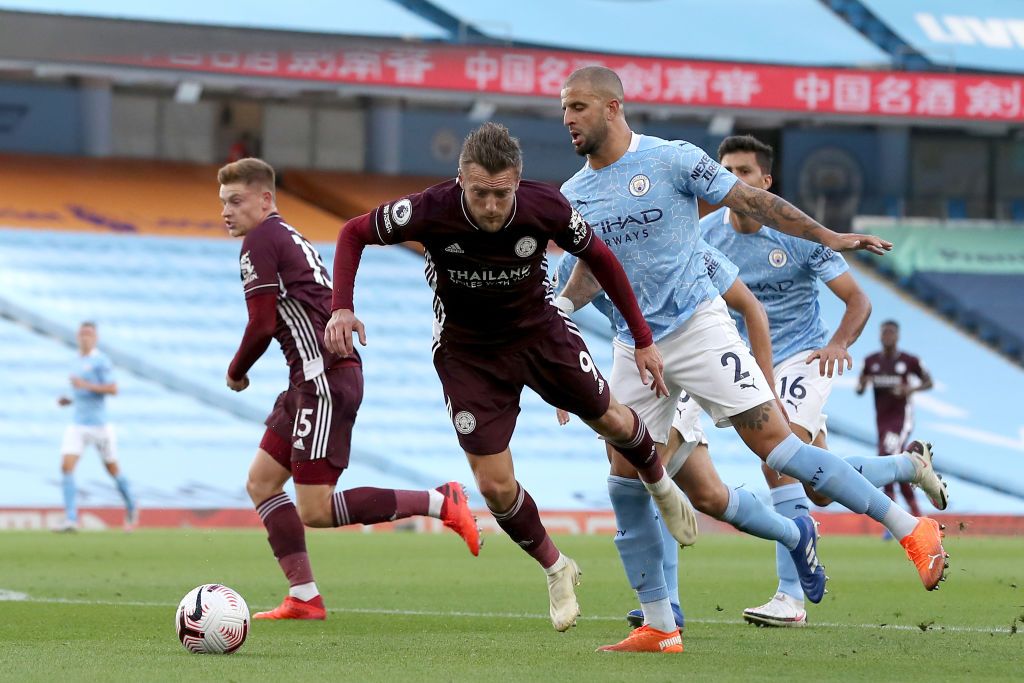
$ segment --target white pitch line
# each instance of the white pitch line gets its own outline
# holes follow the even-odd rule
[[[527,619],[548,620],[548,615],[524,613],[452,611],[386,609],[382,608],[356,608],[330,607],[327,612],[342,614],[364,614],[406,616]],[[172,604],[163,602],[96,600],[30,596],[24,593],[0,589],[0,602],[9,601],[56,604],[123,606],[173,608]],[[854,624],[834,622],[809,622],[807,626],[818,626],[830,628],[851,628],[874,630],[921,631],[920,626],[899,624]],[[1011,628],[992,626],[984,627],[934,624],[926,630],[939,632],[990,633],[1011,633]],[[687,624],[749,626],[740,620],[689,618]],[[581,621],[625,621],[623,616],[580,616]]]

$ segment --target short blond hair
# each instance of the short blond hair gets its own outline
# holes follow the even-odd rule
[[[273,193],[275,192],[275,172],[272,166],[261,159],[249,157],[227,164],[218,170],[218,182],[222,185],[226,185],[240,182],[248,186],[256,185]]]

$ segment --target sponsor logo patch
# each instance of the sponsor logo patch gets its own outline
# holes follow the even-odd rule
[[[776,268],[781,268],[787,264],[788,256],[784,250],[776,248],[771,251],[768,256],[769,263]]]
[[[525,258],[535,253],[538,245],[537,240],[532,237],[527,236],[518,240],[515,246],[515,253],[519,256]]]
[[[411,218],[412,212],[411,200],[404,198],[394,204],[392,211],[393,220],[396,225],[400,227],[405,226]]]
[[[246,251],[240,258],[240,274],[243,286],[247,285],[254,281],[258,278],[255,268],[251,261],[250,251]]]
[[[577,246],[583,242],[587,236],[588,228],[586,222],[580,213],[576,209],[572,209],[571,214],[569,227],[573,234],[573,245]]]
[[[633,196],[638,197],[645,195],[650,190],[651,184],[649,177],[643,174],[637,174],[629,181],[629,191]]]
[[[476,429],[477,421],[473,414],[467,411],[461,411],[454,416],[454,425],[458,432],[465,435],[472,433]]]

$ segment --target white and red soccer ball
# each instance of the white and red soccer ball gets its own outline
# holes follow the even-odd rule
[[[248,633],[250,617],[249,610],[243,598],[231,588],[218,584],[205,584],[197,587],[184,596],[177,609],[175,621],[177,634],[183,646],[190,652],[197,654],[229,654],[239,649],[245,641]]]

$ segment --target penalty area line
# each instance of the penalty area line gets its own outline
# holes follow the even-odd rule
[[[437,617],[542,620],[550,619],[548,615],[510,612],[415,610],[380,608],[328,607],[327,612],[338,614],[359,614],[389,616]],[[0,589],[0,601],[78,605],[174,608],[172,603],[147,601],[86,599],[31,596],[22,592]],[[808,626],[830,628],[853,628],[870,630],[921,631],[921,627],[915,625],[895,624],[856,624],[833,622],[808,622]],[[1011,628],[992,626],[988,627],[933,624],[923,630],[939,632],[976,633],[1011,633]],[[741,620],[688,618],[687,624],[750,626]],[[579,616],[580,621],[625,621],[623,616]]]

